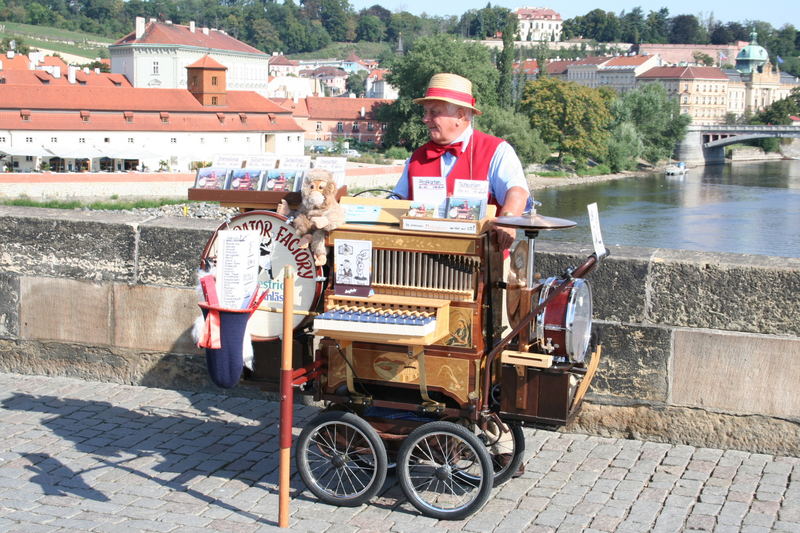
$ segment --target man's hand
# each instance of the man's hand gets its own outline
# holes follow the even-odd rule
[[[510,248],[513,243],[516,239],[516,228],[511,227],[495,226],[495,230],[498,248],[504,250]]]

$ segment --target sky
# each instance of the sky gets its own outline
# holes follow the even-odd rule
[[[492,6],[506,7],[510,9],[527,6],[532,7],[548,7],[560,13],[563,19],[583,15],[597,8],[613,12],[618,15],[623,10],[627,12],[638,6],[646,16],[650,11],[657,11],[663,7],[667,7],[671,16],[686,14],[700,16],[704,19],[713,14],[715,20],[742,22],[749,20],[763,20],[778,28],[788,23],[800,29],[800,3],[796,0],[761,0],[757,2],[746,2],[739,0],[708,0],[701,2],[694,0],[607,0],[601,4],[594,0],[573,0],[569,2],[543,2],[535,3],[515,2],[511,0],[490,1]],[[349,0],[356,11],[378,4],[391,11],[407,11],[416,15],[426,14],[430,16],[458,16],[471,9],[483,9],[490,0],[462,0],[458,2],[415,0]],[[752,6],[758,6],[757,12],[753,11]]]

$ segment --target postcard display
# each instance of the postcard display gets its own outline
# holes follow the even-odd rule
[[[212,166],[198,169],[194,189],[244,191],[290,192],[300,190],[307,170],[311,168],[311,158],[307,156],[280,156],[276,154],[265,154],[243,158],[229,156],[216,158]]]
[[[479,231],[483,221],[488,215],[488,180],[455,180],[452,194],[447,196],[446,177],[436,177],[415,177],[413,183],[413,195],[415,200],[411,202],[408,212],[402,218],[402,229],[407,230],[453,233],[473,234]]]

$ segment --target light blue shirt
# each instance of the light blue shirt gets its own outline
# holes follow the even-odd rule
[[[498,146],[490,162],[488,174],[489,187],[490,191],[500,206],[504,205],[507,191],[516,186],[529,190],[523,167],[516,153],[511,145],[503,140]],[[408,171],[410,159],[406,161],[404,169],[393,191],[398,196],[405,199],[409,197],[408,182]],[[455,165],[457,159],[455,155],[446,152],[440,157],[441,175],[446,177]],[[473,127],[468,127],[454,142],[463,142],[462,151],[466,151],[472,135]],[[525,210],[529,210],[533,203],[530,197]]]

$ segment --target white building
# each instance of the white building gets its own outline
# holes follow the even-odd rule
[[[47,72],[30,72],[29,81],[0,83],[0,159],[3,165],[17,171],[33,171],[44,167],[59,171],[132,170],[158,170],[189,171],[199,162],[208,162],[223,155],[303,154],[303,130],[292,117],[290,111],[251,91],[228,91],[226,87],[226,67],[206,56],[187,68],[188,89],[136,88],[115,84],[112,73],[105,84],[81,84],[76,80],[46,80]]]
[[[512,11],[518,17],[518,41],[533,41],[556,42],[561,41],[562,29],[563,22],[560,14],[553,10],[548,8],[536,7],[522,7]]]
[[[186,67],[207,55],[228,68],[228,89],[255,91],[266,97],[269,69],[269,61],[271,56],[232,37],[221,30],[197,27],[193,21],[187,26],[173,24],[169,21],[161,23],[152,18],[148,23],[141,17],[136,17],[135,30],[109,47],[111,62],[111,72],[124,74],[134,87],[173,89],[187,87]]]
[[[661,62],[659,56],[655,55],[634,55],[630,56],[619,56],[611,58],[599,65],[597,72],[597,78],[598,86],[609,86],[621,94],[636,88],[637,81],[637,76],[654,67],[661,66]]]
[[[365,81],[365,98],[371,98],[386,99],[393,100],[398,98],[399,92],[397,88],[389,83],[384,77],[390,71],[383,69],[374,69],[368,76]]]

